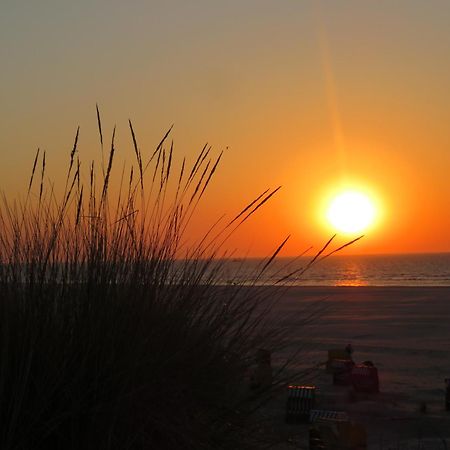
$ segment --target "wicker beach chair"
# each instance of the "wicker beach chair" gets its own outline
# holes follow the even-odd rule
[[[354,422],[328,419],[329,420],[321,420],[312,425],[309,430],[309,450],[367,450],[367,434],[365,429],[362,425],[353,423]]]
[[[271,351],[264,349],[258,349],[255,356],[255,365],[251,371],[250,378],[250,385],[251,389],[265,389],[269,388],[272,384],[273,378],[271,362]]]
[[[286,404],[286,423],[294,423],[309,422],[310,412],[314,408],[316,400],[316,386],[288,385],[288,396]]]
[[[371,362],[367,361],[362,364],[358,364],[354,366],[351,372],[351,383],[353,387],[356,392],[375,393],[379,393],[379,383],[378,370]]]
[[[328,352],[328,359],[326,365],[326,369],[327,373],[331,373],[332,374],[336,371],[342,370],[343,361],[347,361],[349,363],[353,362],[351,355],[346,349],[329,349]]]

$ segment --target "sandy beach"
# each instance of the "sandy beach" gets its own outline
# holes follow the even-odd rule
[[[287,288],[274,311],[274,315],[286,316],[288,321],[294,328],[291,350],[301,347],[304,351],[295,369],[299,369],[323,362],[327,359],[327,350],[331,348],[342,348],[350,342],[354,349],[353,358],[357,363],[368,360],[372,361],[379,371],[380,393],[355,397],[348,386],[333,386],[331,375],[321,369],[306,379],[292,379],[292,383],[311,383],[318,387],[318,408],[347,412],[351,419],[366,426],[368,435],[369,449],[408,448],[445,449],[450,445],[450,412],[445,411],[444,399],[445,391],[444,379],[450,377],[450,287],[293,287]],[[308,425],[283,425],[286,393],[274,402],[268,413],[290,443],[286,448],[305,447]],[[310,310],[319,310],[318,317],[309,324],[302,324],[303,319]],[[284,355],[274,355],[275,364]]]

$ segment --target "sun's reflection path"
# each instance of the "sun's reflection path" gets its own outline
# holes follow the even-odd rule
[[[361,270],[361,268],[358,264],[350,263],[342,272],[340,279],[336,280],[335,286],[368,286],[368,282]]]

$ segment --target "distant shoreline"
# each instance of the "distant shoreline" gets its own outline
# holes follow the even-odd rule
[[[358,256],[343,255],[335,256],[317,261],[310,267],[311,258],[282,258],[273,260],[270,265],[261,273],[262,268],[268,261],[263,259],[233,260],[223,260],[217,263],[213,263],[211,267],[220,268],[218,281],[222,284],[245,284],[252,285],[253,281],[260,285],[269,285],[279,282],[288,286],[311,287],[394,287],[450,287],[450,254],[422,255]]]
[[[293,289],[321,290],[403,290],[447,290],[450,292],[450,285],[444,285],[440,286],[436,285],[419,286],[409,285],[366,285],[362,286],[344,285],[333,286],[329,285],[293,285],[291,286],[287,285],[286,288]]]
[[[301,292],[309,291],[316,294],[321,291],[332,293],[337,292],[342,293],[346,291],[354,293],[367,291],[379,293],[389,291],[393,291],[405,293],[405,291],[423,291],[421,292],[432,291],[436,292],[439,291],[445,292],[450,294],[450,286],[380,286],[331,286],[325,285],[321,286],[313,285],[307,285],[303,286],[295,285],[257,285],[253,286],[249,285],[244,285],[240,288],[249,289],[262,289],[260,290],[268,289],[279,290],[281,289],[293,292],[296,291],[303,291]],[[232,288],[237,286],[217,285],[217,287],[228,287]]]

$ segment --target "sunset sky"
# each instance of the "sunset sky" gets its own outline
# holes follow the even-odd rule
[[[199,229],[225,213],[230,217],[266,188],[284,186],[259,214],[239,231],[230,244],[238,253],[261,257],[271,252],[288,234],[292,235],[283,255],[296,255],[311,245],[318,249],[334,232],[324,217],[329,200],[345,187],[362,191],[373,199],[378,215],[364,238],[348,251],[355,253],[450,252],[450,3],[446,0],[309,1],[305,0],[192,1],[42,0],[38,2],[3,0],[0,7],[0,188],[9,198],[24,194],[36,148],[46,149],[49,169],[56,183],[67,162],[77,125],[81,126],[80,157],[85,163],[99,156],[95,104],[100,106],[108,134],[117,123],[118,158],[131,160],[132,154],[127,119],[132,118],[143,153],[149,155],[172,123],[176,151],[192,160],[207,141],[217,154],[225,149],[223,162],[194,223]],[[353,237],[341,234],[336,237],[336,246]]]

